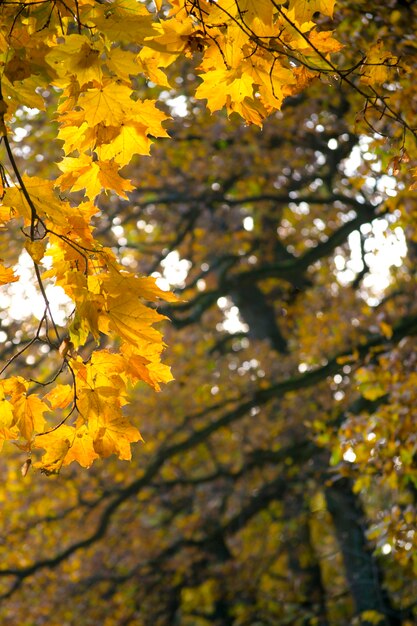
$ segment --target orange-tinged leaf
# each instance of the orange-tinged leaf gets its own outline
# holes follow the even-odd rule
[[[74,399],[74,390],[70,385],[66,384],[57,384],[44,397],[44,401],[48,402],[52,410],[53,409],[59,409],[66,408]]]
[[[113,161],[94,161],[91,156],[83,155],[78,158],[67,157],[58,164],[61,170],[64,172],[58,180],[60,186],[64,189],[69,188],[73,191],[79,191],[85,189],[85,193],[88,198],[92,200],[101,193],[103,189],[114,191],[123,198],[127,198],[126,192],[134,189],[130,181],[121,177],[119,173],[119,167],[117,163]]]
[[[338,41],[333,37],[333,33],[330,31],[319,31],[313,30],[308,37],[309,42],[323,54],[331,53],[335,53],[341,50],[344,46]]]
[[[16,217],[16,213],[15,209],[9,206],[5,206],[3,201],[4,199],[5,194],[7,193],[7,189],[3,187],[2,204],[0,207],[0,224],[4,224]]]
[[[125,417],[112,413],[104,415],[101,415],[90,420],[89,426],[94,432],[94,450],[102,457],[107,457],[115,453],[122,460],[131,460],[131,449],[130,444],[142,440],[140,433]]]
[[[109,190],[113,191],[123,198],[127,199],[128,197],[126,192],[131,191],[135,188],[130,181],[120,176],[118,164],[114,161],[99,161],[97,164],[99,169],[98,178],[102,188],[105,190]]]
[[[94,460],[99,456],[94,449],[93,443],[93,439],[87,427],[84,425],[75,430],[74,437],[67,453],[64,459],[64,465],[67,465],[76,460],[82,467],[90,467]]]
[[[169,136],[166,130],[162,127],[162,123],[170,118],[156,106],[156,102],[153,100],[139,100],[133,104],[135,104],[134,108],[131,111],[131,115],[132,119],[142,125],[146,129],[146,133],[155,137],[167,137]]]
[[[141,349],[140,354],[138,354],[134,347],[128,344],[123,344],[121,351],[126,360],[126,373],[133,382],[141,380],[153,387],[156,391],[160,391],[160,383],[167,383],[173,380],[173,378],[170,367],[160,362],[160,356],[163,346],[151,343]]]
[[[8,428],[1,425],[1,422],[0,425],[0,451],[1,451],[3,447],[4,441],[8,441],[17,439],[18,437],[18,429],[15,427]]]
[[[122,356],[105,351],[94,352],[89,362],[85,364],[79,358],[72,361],[72,367],[76,377],[77,397],[77,407],[81,416],[85,422],[90,424],[93,418],[102,419],[107,415],[121,415],[120,408],[126,402],[125,398],[127,394],[126,381],[122,376],[125,367]]]
[[[0,285],[3,285],[14,282],[19,280],[19,277],[14,274],[14,272],[13,268],[6,268],[1,262],[0,265]]]

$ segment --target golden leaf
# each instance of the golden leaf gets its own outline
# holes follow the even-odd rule
[[[45,241],[41,240],[34,240],[36,241],[27,240],[25,243],[25,248],[35,263],[40,264],[44,256],[45,252]]]
[[[1,262],[0,264],[0,285],[4,285],[10,283],[15,282],[19,280],[19,277],[14,274],[14,272],[13,268],[6,268]]]
[[[315,13],[321,13],[330,17],[333,16],[335,0],[290,0],[289,5],[289,10],[294,10],[295,19],[299,22],[308,22]]]
[[[26,440],[30,441],[34,432],[43,432],[46,423],[43,414],[47,411],[49,411],[49,407],[36,394],[26,395],[27,394],[19,396],[13,400],[13,404],[14,422],[19,429],[22,435]]]

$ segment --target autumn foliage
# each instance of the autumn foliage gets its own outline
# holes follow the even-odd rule
[[[91,220],[99,208],[93,203],[102,191],[116,193],[123,199],[135,187],[119,171],[137,155],[148,155],[153,138],[168,136],[162,124],[167,118],[152,99],[140,99],[136,80],[140,73],[160,86],[170,87],[165,70],[179,57],[204,52],[200,68],[203,81],[196,91],[196,97],[207,99],[211,112],[225,107],[240,114],[245,120],[259,124],[289,95],[301,90],[315,74],[301,66],[290,68],[286,55],[283,66],[269,41],[279,29],[283,43],[297,56],[318,67],[328,64],[328,54],[341,48],[328,32],[318,33],[310,18],[316,7],[300,9],[296,2],[286,10],[265,1],[258,11],[252,3],[241,7],[232,2],[224,6],[208,2],[197,6],[175,2],[167,16],[158,2],[156,8],[125,0],[108,5],[89,2],[2,5],[2,65],[1,92],[3,141],[9,162],[3,166],[3,200],[1,218],[5,225],[18,221],[22,229],[21,244],[33,259],[38,286],[45,300],[45,311],[32,341],[47,342],[63,360],[51,372],[51,382],[40,381],[45,393],[37,394],[21,376],[9,376],[2,381],[2,438],[14,440],[30,453],[34,447],[47,450],[37,467],[50,473],[75,460],[87,468],[95,458],[115,453],[122,459],[130,459],[130,443],[140,440],[139,430],[121,414],[130,385],[142,380],[159,390],[159,383],[171,380],[168,368],[160,363],[161,335],[152,325],[164,318],[141,302],[161,298],[172,301],[172,295],[162,293],[153,279],[139,278],[122,267],[113,253],[95,239]],[[20,172],[8,139],[18,107],[45,109],[52,90],[60,95],[51,114],[58,125],[57,138],[65,155],[58,163],[61,174],[52,181]],[[63,289],[74,305],[64,328],[58,328],[50,311],[44,285],[49,280]],[[118,351],[98,350],[100,334],[120,337]],[[19,279],[10,269],[2,266],[3,285]],[[82,192],[75,205],[61,194]],[[60,383],[60,374],[70,371],[70,382]],[[52,414],[60,417],[49,422],[44,415]],[[13,355],[2,371],[10,371]],[[226,86],[221,91],[214,88],[220,83]],[[330,4],[324,13],[332,14]]]
[[[417,166],[415,110],[417,8],[413,2],[364,3],[324,0],[113,0],[4,1],[0,7],[1,330],[0,431],[6,487],[0,493],[6,512],[0,556],[0,596],[8,623],[153,626],[362,625],[411,626],[416,618],[416,346],[415,269],[417,230],[414,207]]]

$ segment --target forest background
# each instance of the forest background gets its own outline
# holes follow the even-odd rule
[[[1,133],[0,346],[3,377],[0,382],[1,487],[0,614],[5,623],[18,625],[247,626],[377,624],[411,626],[417,622],[416,456],[416,220],[417,7],[413,1],[245,0],[69,1],[5,2],[0,5],[0,127]]]

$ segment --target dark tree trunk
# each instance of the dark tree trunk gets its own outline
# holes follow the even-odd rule
[[[380,622],[381,626],[401,626],[402,621],[393,609],[388,596],[382,585],[382,576],[377,562],[369,548],[366,540],[364,522],[365,516],[358,497],[353,493],[351,481],[347,479],[341,479],[326,488],[325,492],[327,507],[334,524],[336,536],[341,550],[346,571],[346,576],[356,611],[359,615],[366,611],[376,611],[384,616],[385,620]],[[367,626],[371,623],[364,620],[360,625]]]

